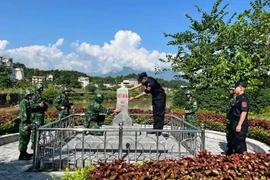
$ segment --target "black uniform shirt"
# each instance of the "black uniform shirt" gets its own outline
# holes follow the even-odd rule
[[[148,93],[149,93],[153,96],[156,96],[161,93],[164,93],[164,89],[161,86],[154,78],[150,77],[148,77],[148,81],[142,85],[146,86],[145,87],[145,91],[143,92]]]
[[[247,94],[242,94],[238,96],[237,95],[235,104],[234,108],[233,115],[235,119],[235,120],[239,120],[240,116],[243,111],[246,111],[248,113],[249,109],[249,101],[247,96],[245,95]],[[246,119],[248,118],[248,115],[247,113],[245,120]]]

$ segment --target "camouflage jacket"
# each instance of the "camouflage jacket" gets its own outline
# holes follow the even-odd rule
[[[19,114],[21,121],[21,123],[26,124],[30,124],[32,119],[31,104],[31,100],[23,99],[20,103],[19,110]]]
[[[60,111],[62,110],[61,107],[64,106],[65,108],[65,109],[69,110],[71,108],[69,100],[69,97],[64,95],[65,94],[61,94],[57,96],[53,103],[53,105],[56,109]]]
[[[192,98],[186,101],[185,104],[185,110],[186,110],[190,111],[186,114],[190,114],[195,113],[198,109],[198,105],[196,99],[192,97]]]
[[[31,107],[33,112],[36,112],[43,113],[47,110],[48,106],[45,102],[43,98],[42,97],[40,92],[36,91],[33,96],[31,102]],[[40,107],[40,105],[38,105],[42,102],[44,103],[44,107]]]
[[[227,111],[226,118],[229,119],[233,119],[233,114],[234,106],[236,99],[236,95],[232,95],[234,96],[231,96],[228,102],[227,106],[227,110],[226,113]]]
[[[100,113],[104,113],[108,115],[112,113],[113,113],[113,111],[104,107],[100,104],[95,101],[92,101],[89,105],[86,111],[85,116],[90,118],[93,119],[97,119],[97,118],[99,114]]]

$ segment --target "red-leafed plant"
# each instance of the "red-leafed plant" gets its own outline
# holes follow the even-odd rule
[[[112,163],[102,162],[98,163],[93,170],[89,171],[89,179],[100,179],[139,180],[150,180],[154,179],[158,180],[173,179],[202,179],[231,180],[239,178],[250,179],[266,179],[270,178],[270,154],[259,154],[245,153],[242,155],[236,154],[229,156],[213,155],[209,152],[203,151],[205,152],[199,152],[195,158],[185,158],[177,160],[170,160],[172,159],[157,161],[148,161],[140,165],[132,164],[128,164],[124,161],[120,160],[116,160]]]

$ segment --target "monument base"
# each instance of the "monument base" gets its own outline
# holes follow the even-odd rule
[[[135,136],[136,132],[136,130],[138,130],[137,132],[137,136],[141,135],[141,132],[139,130],[141,127],[137,124],[135,124],[131,126],[122,126],[123,128],[123,136]],[[107,131],[107,135],[110,136],[118,136],[119,134],[119,126],[105,125],[104,125],[100,128],[103,129],[113,129],[113,131]],[[131,130],[132,131],[127,131],[127,130]]]

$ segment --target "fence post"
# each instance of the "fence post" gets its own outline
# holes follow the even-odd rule
[[[33,166],[34,170],[37,170],[39,168],[38,165],[38,159],[37,161],[38,157],[39,152],[38,154],[39,140],[39,135],[38,126],[39,128],[38,124],[35,124],[35,129],[34,127],[35,132],[34,147],[34,153],[33,162]]]
[[[204,151],[205,149],[205,124],[203,123],[200,124],[201,128],[201,140],[202,142],[201,147],[201,151]]]
[[[119,123],[119,139],[118,154],[118,159],[122,159],[122,153],[123,139],[123,123]]]

